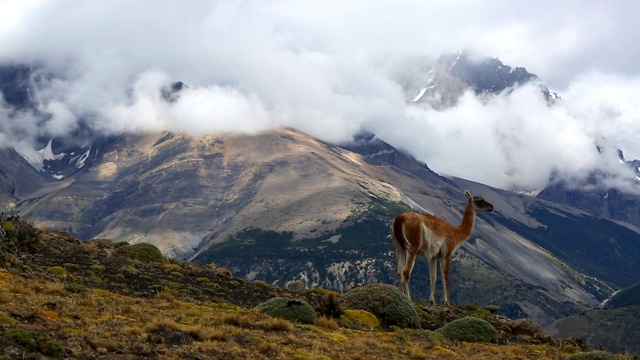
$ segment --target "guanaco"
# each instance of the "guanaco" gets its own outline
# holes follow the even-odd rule
[[[415,263],[416,257],[427,257],[429,265],[430,285],[430,296],[429,300],[432,304],[436,304],[435,292],[437,276],[436,265],[436,260],[440,260],[440,264],[444,294],[444,304],[451,305],[448,292],[449,271],[452,254],[469,238],[473,230],[477,212],[493,212],[493,205],[478,196],[473,196],[466,189],[464,193],[468,200],[461,223],[458,227],[433,215],[415,212],[405,212],[396,217],[391,228],[393,242],[398,266],[397,273],[400,290],[410,298],[410,276]]]

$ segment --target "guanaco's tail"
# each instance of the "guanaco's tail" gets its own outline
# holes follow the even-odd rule
[[[407,247],[406,240],[403,233],[403,223],[404,221],[403,214],[396,217],[391,227],[392,237],[394,244],[397,248],[397,250],[401,250],[406,253]]]

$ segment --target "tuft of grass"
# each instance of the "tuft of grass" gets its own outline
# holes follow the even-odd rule
[[[213,303],[209,304],[210,307],[218,309],[224,309],[238,311],[246,311],[242,307],[232,304],[224,302],[220,303]]]
[[[87,289],[85,285],[75,283],[72,283],[64,285],[64,289],[69,292],[76,293],[83,293],[87,291]]]
[[[80,265],[72,263],[66,263],[62,265],[65,269],[73,271],[76,271],[80,269]]]
[[[140,271],[136,268],[132,266],[128,265],[127,266],[123,266],[120,270],[121,273],[126,274],[134,275],[139,274]]]
[[[266,321],[265,322],[266,328],[269,330],[276,332],[286,332],[293,331],[295,327],[294,326],[290,321],[283,319],[277,318],[273,318]]]
[[[348,328],[360,330],[372,330],[380,327],[380,323],[376,316],[368,311],[362,310],[354,310],[350,309],[344,311],[344,315],[339,318],[340,324]]]
[[[327,334],[328,339],[333,342],[343,342],[348,340],[348,339],[344,334],[334,332],[332,333]]]
[[[616,359],[615,355],[606,351],[592,351],[594,352],[589,352],[572,355],[566,358],[568,360],[614,360]]]
[[[145,331],[150,332],[167,331],[180,330],[180,325],[174,321],[170,319],[164,318],[156,318],[150,323],[145,327]]]
[[[95,264],[91,266],[91,269],[97,271],[104,271],[106,270],[106,266],[99,264]]]
[[[174,271],[178,271],[183,270],[183,267],[178,264],[174,263],[166,263],[168,264],[163,264],[163,268],[169,271],[170,272]]]
[[[64,351],[57,341],[51,338],[47,335],[39,332],[23,329],[14,329],[3,332],[3,337],[4,336],[15,341],[19,344],[25,347],[26,351],[31,352],[38,352],[54,358],[62,358],[64,355]]]
[[[261,280],[257,280],[253,281],[253,284],[264,287],[265,288],[271,288],[271,285],[266,282],[267,281]]]
[[[41,290],[41,292],[49,294],[55,294],[63,296],[67,295],[67,289],[66,289],[64,284],[55,282],[57,283],[46,283]]]
[[[329,318],[325,316],[321,316],[315,321],[315,325],[324,328],[331,330],[336,330],[340,327],[339,326],[336,320],[332,318]]]
[[[48,272],[61,279],[63,279],[69,276],[68,272],[62,267],[60,266],[52,266],[54,267],[49,267],[47,270]]]
[[[3,312],[0,312],[0,325],[6,325],[15,324],[19,322]]]
[[[164,300],[170,302],[175,302],[176,300],[175,296],[172,292],[168,291],[159,291],[156,296],[157,299]]]

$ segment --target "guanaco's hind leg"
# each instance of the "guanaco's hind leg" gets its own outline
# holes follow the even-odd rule
[[[451,305],[451,303],[449,299],[448,287],[449,277],[450,261],[450,257],[445,256],[441,260],[440,264],[442,279],[443,288],[444,296],[444,304],[447,305]],[[434,270],[435,272],[435,267]]]
[[[437,275],[436,262],[436,258],[429,258],[428,262],[429,264],[430,287],[430,297],[429,299],[430,303],[434,304],[435,306],[436,302],[435,291],[436,287]]]
[[[407,255],[406,250],[399,245],[395,239],[394,240],[395,253],[397,264],[397,279],[399,284],[399,288],[406,296],[408,287],[407,282],[404,276],[404,271],[407,266]]]
[[[407,254],[406,265],[402,273],[402,277],[404,278],[404,292],[410,300],[411,299],[410,292],[410,283],[411,273],[415,264],[417,253],[412,250]]]

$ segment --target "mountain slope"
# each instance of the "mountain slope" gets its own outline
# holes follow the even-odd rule
[[[451,292],[455,302],[476,301],[483,305],[494,303],[510,314],[531,316],[543,325],[598,304],[616,289],[638,281],[640,244],[637,231],[612,222],[602,220],[575,209],[470,182],[438,176],[426,166],[370,134],[362,134],[353,143],[337,146],[323,142],[292,129],[279,129],[256,135],[220,134],[193,136],[164,132],[95,139],[87,144],[47,140],[41,149],[0,150],[2,194],[25,217],[43,227],[68,231],[84,239],[109,238],[132,242],[152,242],[169,255],[219,263],[232,268],[237,275],[252,279],[259,278],[282,285],[301,279],[308,287],[323,286],[341,291],[352,284],[378,282],[395,283],[395,262],[389,235],[389,223],[398,214],[411,208],[437,215],[453,223],[459,223],[465,199],[461,194],[466,188],[495,204],[496,212],[479,216],[474,234],[454,259]],[[499,85],[495,91],[536,79],[520,71],[512,71],[496,61],[478,62],[462,54],[454,59],[442,58],[438,64],[447,68],[447,78],[454,78],[481,93],[491,81]],[[425,298],[428,281],[424,262],[419,262],[415,269],[413,294]],[[592,255],[595,248],[600,253],[608,249],[601,239],[614,246],[606,257]],[[180,88],[167,89],[169,101]],[[472,76],[473,66],[481,66],[481,74]],[[627,275],[622,277],[614,275],[621,270]]]
[[[461,183],[438,176],[426,167],[374,137],[365,136],[348,146],[362,154],[322,142],[291,129],[282,129],[253,136],[222,134],[193,137],[168,133],[122,136],[95,148],[86,166],[67,178],[58,180],[34,169],[24,161],[18,161],[10,174],[20,189],[12,194],[21,214],[42,227],[60,229],[77,234],[83,238],[104,237],[133,242],[145,241],[155,244],[168,254],[191,257],[228,266],[238,275],[284,285],[295,280],[303,280],[307,286],[321,286],[341,290],[351,284],[377,282],[395,283],[395,264],[389,234],[389,223],[398,213],[412,208],[436,214],[454,223],[459,222],[464,204],[463,188],[484,197],[497,207],[494,213],[480,216],[473,236],[454,260],[451,292],[455,302],[478,300],[481,304],[498,303],[509,314],[529,315],[544,324],[597,304],[614,290],[601,281],[596,269],[581,266],[581,262],[570,264],[586,273],[581,273],[566,265],[562,252],[554,248],[549,252],[529,240],[545,237],[540,232],[547,226],[579,213],[574,210],[473,183]],[[413,291],[418,298],[426,296],[428,278],[424,261],[415,268]],[[549,216],[538,219],[526,210],[535,208],[549,209]],[[626,262],[632,274],[639,267],[636,262]],[[625,243],[624,253],[633,254],[633,244]],[[610,228],[594,229],[596,237]],[[594,221],[588,215],[579,221]],[[41,185],[25,187],[29,183]]]

